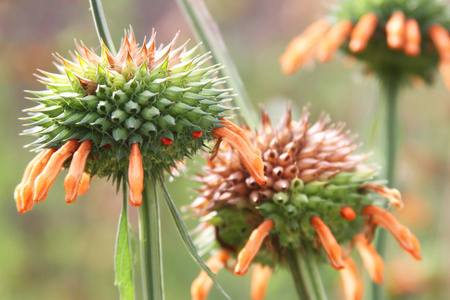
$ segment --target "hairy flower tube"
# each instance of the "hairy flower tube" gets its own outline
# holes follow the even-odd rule
[[[377,1],[371,0],[359,1],[357,5],[353,1],[345,0],[340,0],[331,12],[327,20],[320,20],[312,24],[301,34],[291,41],[281,59],[282,68],[284,73],[291,74],[315,57],[319,62],[325,62],[331,59],[336,50],[340,49],[345,53],[358,59],[366,64],[368,72],[374,72],[383,81],[389,80],[393,76],[399,77],[403,83],[410,82],[412,78],[421,78],[428,83],[432,83],[436,67],[438,67],[446,85],[450,90],[450,46],[448,9],[443,1],[437,0],[429,0],[407,1],[395,0]]]
[[[262,110],[260,131],[254,132],[248,128],[244,129],[247,137],[262,154],[264,168],[265,184],[261,185],[251,176],[237,151],[223,143],[216,159],[208,161],[208,165],[198,179],[201,184],[200,194],[189,207],[201,220],[198,244],[202,251],[218,251],[208,263],[215,268],[226,266],[238,275],[245,275],[253,263],[256,267],[252,282],[252,299],[263,299],[267,282],[274,268],[288,266],[287,253],[294,251],[300,255],[309,248],[320,261],[327,262],[342,274],[347,299],[361,299],[362,286],[349,253],[355,247],[374,282],[381,283],[383,279],[383,261],[371,243],[376,228],[380,227],[389,230],[402,247],[416,259],[421,259],[420,247],[416,237],[389,212],[377,206],[387,200],[398,208],[403,205],[399,192],[388,188],[374,178],[377,172],[377,167],[363,163],[369,155],[352,153],[359,147],[354,142],[355,136],[344,130],[344,123],[330,124],[330,118],[324,113],[315,124],[310,124],[308,108],[304,110],[302,118],[297,122],[291,120],[291,112],[289,108],[276,127],[272,125],[266,112]],[[206,285],[207,278],[201,274],[191,287],[192,299],[198,300],[205,299],[210,285]]]
[[[222,89],[218,87],[225,79],[214,77],[220,66],[203,66],[209,60],[209,54],[195,55],[196,48],[186,51],[185,45],[174,49],[174,40],[168,46],[155,48],[155,32],[149,42],[137,43],[131,28],[125,35],[119,51],[115,56],[103,43],[100,56],[79,43],[71,61],[56,54],[58,74],[40,71],[39,80],[46,86],[45,90],[28,92],[36,96],[30,99],[37,102],[38,106],[24,110],[30,115],[24,119],[30,122],[24,134],[37,137],[30,145],[38,154],[28,165],[22,180],[15,190],[15,197],[18,211],[22,213],[32,208],[34,203],[45,199],[48,191],[62,168],[69,168],[64,183],[67,203],[73,203],[79,194],[85,193],[91,176],[112,178],[119,183],[127,180],[129,187],[129,201],[134,207],[142,204],[142,193],[146,176],[158,179],[161,172],[176,168],[176,163],[192,156],[199,150],[204,148],[207,141],[218,139],[227,141],[237,149],[260,184],[264,184],[263,167],[259,153],[236,126],[224,118],[231,107],[225,105],[230,99],[229,89]]]

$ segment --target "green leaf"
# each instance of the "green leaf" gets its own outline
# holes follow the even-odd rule
[[[232,300],[226,293],[216,280],[216,276],[208,267],[203,260],[199,255],[187,230],[175,205],[172,200],[170,195],[165,185],[163,176],[161,175],[160,179],[161,183],[164,193],[167,205],[174,221],[181,238],[187,249],[189,253],[197,264],[201,268],[205,271],[217,287],[223,294],[227,299]]]
[[[123,191],[124,197],[123,206],[120,218],[116,240],[115,259],[115,285],[119,287],[120,297],[121,300],[135,300],[134,291],[134,285],[132,269],[132,262],[130,244],[129,227],[127,217],[127,194],[126,183],[124,180]]]

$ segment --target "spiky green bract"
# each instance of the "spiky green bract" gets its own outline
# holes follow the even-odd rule
[[[333,7],[329,17],[332,23],[343,20],[350,20],[355,25],[361,17],[368,13],[375,13],[379,20],[376,31],[370,40],[367,47],[364,51],[357,53],[350,51],[348,47],[348,41],[340,48],[348,54],[367,63],[367,71],[376,73],[384,85],[389,80],[394,80],[398,81],[402,84],[407,84],[411,82],[411,77],[419,77],[429,84],[433,82],[436,71],[439,61],[439,56],[429,37],[428,30],[431,25],[438,24],[450,30],[450,15],[447,2],[439,0],[362,0],[358,1],[344,0],[340,0]],[[402,11],[407,19],[414,19],[418,22],[422,38],[421,45],[421,52],[419,56],[408,56],[403,51],[393,50],[389,48],[386,41],[385,25],[395,11]]]
[[[219,119],[224,117],[230,107],[223,105],[230,99],[229,90],[218,88],[225,79],[214,77],[219,65],[203,66],[209,58],[209,53],[195,56],[196,48],[185,52],[185,45],[173,50],[173,42],[161,49],[155,50],[154,33],[149,43],[137,44],[131,30],[125,38],[117,56],[113,57],[103,44],[101,56],[97,56],[83,45],[79,47],[73,62],[60,57],[57,66],[60,74],[41,72],[45,77],[38,76],[47,88],[43,91],[29,92],[36,97],[29,98],[40,105],[26,110],[30,116],[24,119],[30,121],[24,134],[36,136],[37,140],[30,144],[34,149],[49,148],[58,148],[67,141],[73,139],[93,141],[93,146],[87,163],[86,172],[99,176],[111,176],[115,179],[123,177],[127,170],[130,151],[132,143],[139,143],[145,172],[150,175],[153,170],[169,170],[175,163],[191,156],[204,147],[205,141],[212,139],[212,129],[221,126]],[[193,138],[192,133],[202,131],[201,138]]]

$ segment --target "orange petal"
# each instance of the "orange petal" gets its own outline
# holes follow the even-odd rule
[[[347,38],[353,29],[353,25],[349,20],[345,20],[338,23],[332,27],[324,38],[320,43],[318,47],[317,54],[317,59],[321,62],[325,62],[329,60],[337,49],[338,49]]]
[[[194,280],[191,286],[191,294],[192,300],[202,300],[206,299],[211,287],[212,287],[213,282],[205,271],[201,271],[200,275]],[[207,260],[206,264],[210,269],[213,273],[217,273],[224,265],[229,259],[229,255],[226,250],[222,250]]]
[[[371,216],[372,223],[383,227],[389,230],[394,237],[398,242],[402,248],[411,254],[415,259],[420,260],[421,256],[420,246],[418,241],[416,237],[412,234],[408,228],[400,223],[392,214],[387,211],[380,208],[372,205],[368,205],[363,208],[362,212],[364,215]]]
[[[449,61],[450,59],[450,38],[448,32],[443,26],[435,24],[430,27],[428,32],[430,36],[430,38],[435,46],[439,54],[442,61]]]
[[[83,141],[77,150],[74,154],[70,165],[69,170],[64,182],[64,186],[66,191],[65,203],[72,203],[76,201],[78,189],[85,170],[86,162],[92,146],[92,140],[87,140]]]
[[[450,60],[445,60],[447,61],[441,61],[439,64],[439,69],[440,73],[443,78],[445,84],[448,90],[450,90]]]
[[[42,159],[46,152],[46,150],[43,150],[29,162],[25,170],[23,177],[21,181],[16,187],[14,192],[14,196],[18,212],[20,213],[24,213],[26,211],[31,209],[33,205],[32,197],[32,193],[30,190],[25,203],[21,192],[23,188],[27,183],[29,180],[32,170],[34,166],[38,161]]]
[[[382,258],[377,252],[375,247],[365,238],[363,234],[359,234],[355,236],[354,241],[356,247],[369,274],[372,279],[375,283],[380,284],[383,282],[384,267],[384,263]]]
[[[417,21],[413,19],[409,19],[406,21],[405,30],[405,43],[404,50],[405,54],[409,55],[410,56],[417,56],[420,54],[421,48],[420,49],[421,41],[421,35],[419,25]]]
[[[363,185],[362,184],[361,188],[373,191],[379,194],[385,198],[392,204],[398,208],[400,209],[404,207],[404,204],[402,200],[400,192],[396,189],[391,189],[379,184],[373,183],[367,183]]]
[[[345,268],[340,271],[341,277],[343,282],[345,297],[346,300],[357,300],[362,299],[363,291],[363,286],[360,280],[357,275],[357,270],[355,262],[353,261],[351,257],[347,257],[344,259],[345,263]]]
[[[344,268],[345,264],[342,258],[342,250],[337,242],[328,226],[317,216],[313,216],[310,220],[311,225],[315,228],[316,232],[318,235],[321,243],[326,253],[330,260],[332,266],[337,270]]]
[[[79,196],[86,194],[88,192],[91,178],[90,179],[90,174],[83,172],[83,174],[80,183],[78,187],[77,194]]]
[[[240,136],[251,149],[253,152],[255,154],[259,156],[261,155],[260,150],[255,147],[254,147],[252,142],[245,131],[241,128],[230,121],[226,119],[222,118],[223,119],[219,119],[223,122],[220,124],[226,125],[229,130]]]
[[[251,296],[252,300],[261,300],[265,298],[266,294],[266,288],[271,275],[272,275],[273,271],[271,267],[267,266],[263,266],[260,264],[256,264],[254,268],[252,273],[251,286]]]
[[[330,26],[328,22],[324,20],[318,20],[312,24],[300,35],[295,38],[290,42],[282,56],[280,58],[281,67],[284,74],[289,75],[293,73],[300,67],[311,59],[313,58],[314,49],[317,44],[326,33]]]
[[[343,218],[350,221],[354,220],[356,217],[356,215],[353,209],[349,206],[345,206],[340,209],[340,213]]]
[[[252,233],[243,249],[239,253],[236,266],[235,267],[234,273],[238,275],[245,275],[251,263],[255,257],[261,247],[262,243],[274,226],[274,220],[267,219],[260,224]]]
[[[142,162],[142,157],[140,152],[138,143],[134,143],[132,146],[131,151],[129,164],[128,177],[128,182],[130,190],[129,196],[129,200],[132,206],[140,206],[142,203],[142,195],[144,178],[144,174]]]
[[[375,13],[368,13],[362,16],[358,22],[355,26],[351,34],[349,45],[350,50],[353,52],[361,52],[365,50],[370,39],[375,31],[378,24],[378,18]]]
[[[64,163],[74,152],[78,146],[78,140],[73,139],[67,142],[59,149],[52,155],[41,174],[37,177],[34,183],[34,187],[33,200],[37,202],[44,200],[46,197],[49,189],[53,183],[60,171]]]
[[[234,148],[238,151],[243,162],[245,166],[258,184],[263,185],[265,184],[264,172],[264,168],[263,164],[259,150],[254,147],[250,142],[250,141],[243,130],[242,133],[243,135],[237,133],[235,126],[231,129],[228,127],[218,127],[213,130],[213,133],[216,138],[225,140]]]
[[[405,33],[406,21],[404,13],[400,11],[395,11],[392,15],[386,24],[387,43],[390,48],[395,50],[402,49],[405,43]]]

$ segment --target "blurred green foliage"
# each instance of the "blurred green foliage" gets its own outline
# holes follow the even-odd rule
[[[0,136],[2,141],[0,149],[0,290],[1,299],[118,299],[113,266],[114,244],[121,203],[120,195],[115,195],[115,188],[104,180],[94,179],[89,193],[70,205],[64,204],[63,175],[58,178],[44,203],[37,204],[32,211],[20,216],[16,211],[13,195],[14,186],[19,183],[24,169],[33,155],[21,147],[33,139],[20,136],[22,109],[33,105],[24,98],[24,89],[39,89],[40,85],[32,76],[36,68],[52,71],[53,51],[65,55],[74,48],[73,39],[82,40],[87,45],[100,50],[87,0],[1,0],[0,5]],[[275,120],[282,114],[286,101],[293,101],[294,116],[299,116],[302,106],[310,104],[313,120],[324,110],[330,113],[333,121],[347,121],[348,128],[360,135],[359,141],[364,143],[360,151],[376,151],[371,161],[383,163],[383,145],[381,141],[382,117],[377,111],[381,103],[376,81],[361,76],[359,65],[349,67],[349,61],[343,56],[325,65],[312,66],[290,77],[281,74],[278,59],[288,42],[309,24],[325,14],[325,1],[287,0],[278,1],[244,0],[210,0],[206,3],[219,24],[227,44],[255,106],[264,104]],[[450,249],[450,227],[446,219],[450,209],[450,167],[449,144],[450,107],[449,94],[439,77],[433,87],[410,88],[401,92],[400,111],[402,123],[398,168],[398,187],[404,195],[406,207],[398,216],[420,238],[424,260],[416,264],[391,238],[386,265],[386,288],[391,299],[444,299],[449,295],[450,261],[447,254]],[[108,0],[103,3],[110,30],[117,46],[127,25],[132,24],[138,39],[149,36],[153,27],[158,31],[158,40],[167,44],[177,31],[181,30],[180,42],[190,37],[190,30],[174,1]],[[182,245],[166,207],[162,204],[163,251],[166,299],[189,299],[190,282],[197,276],[199,270]],[[200,166],[203,159],[188,163],[189,172],[168,185],[179,208],[192,202],[195,184],[189,179]],[[289,273],[277,269],[269,284],[267,299],[295,299],[295,291]],[[249,299],[250,276],[240,277],[223,270],[218,278],[233,299]],[[330,299],[342,298],[339,275],[329,266],[323,266],[323,271]],[[396,295],[397,288],[408,286],[404,280],[411,280],[412,294]],[[133,229],[137,235],[137,210],[132,208],[130,213]],[[224,299],[214,287],[208,299]],[[400,260],[404,265],[400,276],[394,267]],[[195,228],[196,220],[186,219],[188,228]]]

